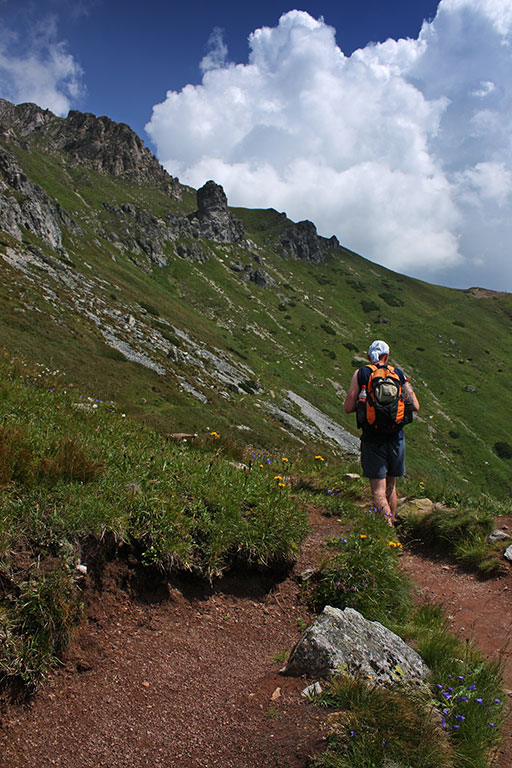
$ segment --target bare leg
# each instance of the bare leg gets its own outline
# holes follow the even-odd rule
[[[387,519],[389,520],[391,525],[393,525],[396,517],[397,507],[397,500],[396,481],[395,477],[388,476],[386,479],[386,495],[391,514],[391,517]]]
[[[389,492],[392,499],[388,500],[387,484],[388,480],[387,478],[370,478],[370,485],[373,498],[374,504],[382,513],[390,526],[393,526],[393,512],[390,505],[390,501],[393,502],[393,491]],[[395,512],[396,514],[396,490],[394,494]],[[393,490],[394,488],[394,478],[388,478],[393,481]]]

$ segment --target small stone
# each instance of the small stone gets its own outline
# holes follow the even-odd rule
[[[300,577],[299,577],[301,582],[309,581],[314,575],[317,571],[313,568],[308,568],[306,569],[300,573]]]
[[[507,560],[512,562],[512,545],[511,545],[505,550],[504,555],[504,556]]]
[[[305,698],[309,698],[315,695],[320,695],[322,692],[322,688],[319,682],[317,680],[316,682],[308,686],[301,691],[301,696]]]
[[[78,564],[76,567],[76,569],[80,574],[85,575],[87,574],[87,566],[83,564]]]
[[[271,701],[275,701],[281,697],[281,688],[279,687],[277,687],[274,691],[271,697]]]
[[[347,473],[343,475],[342,480],[345,481],[354,481],[360,479],[360,475],[356,473]]]
[[[144,687],[148,688],[150,685],[151,684],[147,681],[143,681],[142,684]]]
[[[502,541],[510,538],[509,534],[502,530],[496,529],[488,536],[488,542],[493,543],[491,542]]]

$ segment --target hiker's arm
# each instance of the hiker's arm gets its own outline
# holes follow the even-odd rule
[[[413,411],[416,412],[420,410],[419,402],[413,389],[409,381],[406,381],[403,387],[403,392],[405,400],[411,402],[413,407]]]
[[[346,413],[351,413],[355,411],[357,406],[357,400],[359,395],[360,389],[358,381],[358,371],[356,370],[353,375],[349,390],[345,399],[344,404],[344,409]]]

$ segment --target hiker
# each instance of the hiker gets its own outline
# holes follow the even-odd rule
[[[364,365],[355,371],[344,404],[345,413],[358,412],[358,424],[363,430],[361,438],[361,462],[364,476],[369,479],[374,504],[384,515],[389,525],[393,526],[396,515],[397,504],[396,479],[405,473],[405,443],[402,426],[412,420],[412,413],[419,411],[419,403],[411,385],[401,369],[388,365],[389,347],[387,343],[381,340],[375,340],[370,346],[368,352],[369,365]],[[377,397],[385,403],[387,397],[388,407],[377,402]],[[384,394],[379,395],[379,386]]]

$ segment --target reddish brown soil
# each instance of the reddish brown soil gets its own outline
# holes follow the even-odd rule
[[[326,714],[301,698],[300,692],[310,681],[281,677],[282,657],[300,636],[300,626],[312,618],[300,604],[297,575],[318,561],[325,538],[342,530],[336,520],[312,511],[312,530],[302,556],[293,571],[278,583],[265,582],[263,576],[249,573],[230,577],[211,591],[189,581],[164,588],[157,580],[125,584],[130,572],[127,565],[111,564],[106,571],[101,592],[92,591],[87,614],[63,666],[42,685],[30,704],[0,704],[0,763],[3,768],[69,768],[214,768],[306,768],[310,756],[322,750],[327,729]],[[401,560],[425,596],[444,602],[456,630],[474,639],[488,655],[503,654],[506,685],[512,688],[512,664],[507,643],[511,620],[512,576],[482,582],[444,562],[406,552]],[[512,741],[510,727],[497,766],[512,766]]]
[[[508,713],[501,748],[496,756],[494,765],[498,768],[510,768],[512,764],[512,715],[510,709],[512,690],[512,646],[510,641],[512,624],[512,570],[498,578],[482,580],[461,570],[439,556],[428,556],[405,551],[401,561],[404,568],[418,587],[418,597],[443,604],[450,621],[452,630],[461,638],[472,640],[488,658],[502,659],[504,687],[508,696]]]

